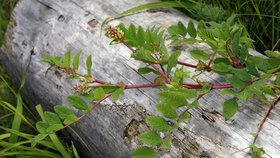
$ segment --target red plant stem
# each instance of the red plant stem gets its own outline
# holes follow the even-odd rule
[[[153,84],[145,84],[135,85],[131,85],[125,84],[119,87],[123,87],[125,89],[131,89],[144,88],[148,88],[161,86],[161,84],[151,83]],[[213,90],[214,89],[221,89],[232,88],[234,87],[230,84],[226,83],[227,84],[215,84],[211,85],[211,89]],[[183,87],[190,89],[201,89],[202,87],[201,85],[193,83],[183,83]],[[95,79],[96,82],[102,84],[106,84],[106,82],[98,80]],[[248,82],[244,85],[248,86],[252,84],[251,82]],[[89,86],[92,87],[102,87],[98,85],[92,85],[94,86]],[[112,86],[114,86],[113,84]]]
[[[133,52],[137,51],[134,49],[126,43],[124,42],[122,42],[127,48],[131,50],[131,52],[135,53]]]
[[[157,87],[162,85],[158,84],[152,83],[154,84],[149,84],[135,85],[126,85],[125,84],[124,89],[133,89],[140,88],[144,88]]]
[[[263,126],[265,122],[269,116],[272,110],[275,106],[280,100],[280,97],[278,97],[278,99],[271,105],[266,114],[262,120],[258,127],[257,132],[254,138],[253,143],[254,144],[255,144],[260,132],[261,131]]]
[[[193,68],[197,68],[197,66],[195,65],[190,64],[179,61],[177,63],[181,65]]]
[[[230,88],[234,87],[230,84],[215,84],[211,86],[211,89],[220,89]],[[197,84],[187,83],[183,83],[183,85],[185,88],[196,89],[200,89],[203,87],[201,85]]]
[[[231,56],[229,52],[227,50],[227,53],[230,59],[233,66],[235,66],[235,63]]]
[[[92,76],[93,81],[100,84],[105,84],[108,83],[94,78]]]
[[[227,53],[231,60],[233,65],[235,66],[233,67],[240,68],[241,66],[241,65],[238,59],[235,55],[230,46],[228,44],[227,47]],[[230,54],[231,52],[232,56]]]
[[[215,85],[212,85],[212,88],[210,89],[221,89],[230,88],[234,87],[230,84],[219,84]]]
[[[163,65],[161,64],[159,64],[161,69],[163,73],[166,73],[164,67],[163,69]],[[160,60],[160,58],[156,53],[155,56],[157,59],[158,60]]]
[[[234,87],[230,84],[226,83],[227,84],[217,84],[211,85],[211,89],[213,90],[214,89],[221,89],[232,88]],[[183,83],[183,85],[185,88],[194,89],[201,89],[202,87],[201,85],[197,84],[187,83]],[[252,82],[249,82],[245,83],[245,86],[249,86],[253,83]]]
[[[209,72],[212,71],[211,65],[214,60],[217,53],[215,52],[211,57],[211,58],[208,64],[205,69]]]
[[[151,66],[157,71],[165,78],[165,82],[169,84],[171,81],[171,79],[167,76],[165,72],[164,72],[156,66],[153,64],[148,64]]]

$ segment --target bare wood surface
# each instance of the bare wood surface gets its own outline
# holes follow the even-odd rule
[[[6,35],[6,42],[2,48],[1,56],[4,64],[14,82],[19,83],[22,74],[31,54],[32,56],[30,70],[23,93],[24,98],[32,107],[41,102],[46,110],[51,110],[54,105],[61,104],[67,104],[66,96],[73,93],[72,86],[76,84],[68,80],[60,70],[52,69],[46,72],[49,66],[40,62],[41,58],[40,53],[44,52],[54,55],[62,55],[69,49],[83,52],[81,62],[85,66],[85,57],[93,53],[93,75],[99,79],[113,83],[121,81],[129,84],[151,83],[153,75],[141,76],[136,71],[142,64],[131,59],[129,49],[121,45],[109,46],[109,39],[100,36],[100,24],[106,17],[115,15],[132,7],[151,1],[152,0],[139,0],[135,1],[125,0],[120,1],[96,0],[21,0],[15,9],[12,20]],[[181,125],[178,131],[174,135],[170,152],[162,153],[161,157],[167,158],[172,157],[208,157],[217,158],[234,157],[239,158],[248,156],[248,147],[253,140],[250,133],[256,131],[269,106],[256,100],[245,102],[240,108],[236,116],[231,120],[225,121],[221,114],[221,106],[225,99],[224,96],[219,95],[218,91],[214,91],[201,98],[201,108],[191,111],[193,118],[188,122]],[[113,102],[109,100],[97,108],[85,118],[73,126],[74,129],[90,147],[90,151],[78,145],[84,156],[108,157],[117,158],[129,157],[132,150],[140,144],[135,137],[139,132],[147,128],[143,119],[150,114],[157,114],[154,107],[158,100],[156,96],[157,89],[143,89],[139,90],[128,90],[119,101]],[[127,25],[132,23],[141,25],[145,27],[155,25],[167,27],[180,21],[187,24],[190,19],[172,9],[170,10],[160,10],[151,12],[147,11],[114,21],[111,25],[123,22]],[[257,145],[263,146],[268,155],[274,158],[279,157],[280,149],[280,106],[276,105],[263,127],[257,140]],[[212,73],[204,74],[202,79],[213,82],[224,83],[224,79]],[[194,47],[206,47],[200,44],[187,47],[186,52]],[[192,58],[185,56],[185,60],[190,63],[195,62]],[[72,135],[73,140],[79,141],[76,136]]]

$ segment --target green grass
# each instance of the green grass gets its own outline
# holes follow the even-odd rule
[[[18,0],[2,0],[0,8],[0,46],[2,45],[4,41],[4,37],[6,29],[8,25],[11,14],[14,7],[17,1]]]

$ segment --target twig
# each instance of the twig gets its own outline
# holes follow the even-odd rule
[[[197,68],[197,66],[195,65],[190,64],[179,61],[177,63],[181,65],[193,68]]]
[[[265,122],[270,114],[272,110],[275,106],[280,100],[280,97],[278,97],[278,99],[271,105],[266,114],[262,120],[258,127],[257,132],[254,138],[253,143],[254,144],[255,144],[259,134],[262,129],[263,126]]]

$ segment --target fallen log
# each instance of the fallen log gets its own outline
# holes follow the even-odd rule
[[[30,68],[22,96],[31,107],[41,103],[45,110],[51,110],[54,105],[68,105],[66,97],[74,92],[72,88],[74,84],[60,71],[53,68],[49,69],[47,64],[40,62],[41,58],[40,53],[44,52],[53,55],[62,55],[68,50],[83,52],[81,61],[85,62],[86,55],[93,54],[93,73],[96,78],[109,82],[121,82],[133,84],[152,82],[152,76],[143,76],[137,73],[140,63],[130,58],[130,50],[122,45],[109,46],[110,40],[104,37],[100,37],[100,25],[106,17],[115,15],[140,4],[152,1],[150,0],[133,1],[125,0],[120,1],[100,0],[67,1],[63,0],[20,0],[15,9],[6,36],[6,41],[1,50],[1,54],[4,65],[15,84],[18,83],[31,56]],[[221,106],[225,99],[216,90],[203,97],[200,102],[201,108],[191,111],[192,119],[188,122],[181,125],[178,131],[174,133],[174,137],[170,151],[166,153],[162,153],[162,157],[211,157],[215,158],[234,157],[249,157],[248,148],[254,138],[250,133],[256,131],[269,106],[255,100],[244,103],[232,120],[225,121],[222,115]],[[147,115],[157,114],[154,106],[157,101],[156,89],[139,89],[127,91],[121,99],[115,102],[108,100],[72,127],[89,147],[88,151],[73,132],[69,132],[72,136],[73,141],[78,144],[78,148],[85,157],[129,157],[132,150],[140,144],[136,137],[140,131],[147,128],[144,120]],[[145,27],[155,25],[167,27],[180,21],[187,23],[190,19],[172,9],[163,9],[143,12],[114,21],[115,25],[122,22],[128,25],[129,23],[139,24]],[[269,156],[276,158],[280,152],[280,109],[279,105],[273,109],[262,130],[257,141],[257,145],[262,146]],[[215,82],[223,81],[219,77],[210,73],[205,79]],[[193,59],[188,59],[191,63]]]

